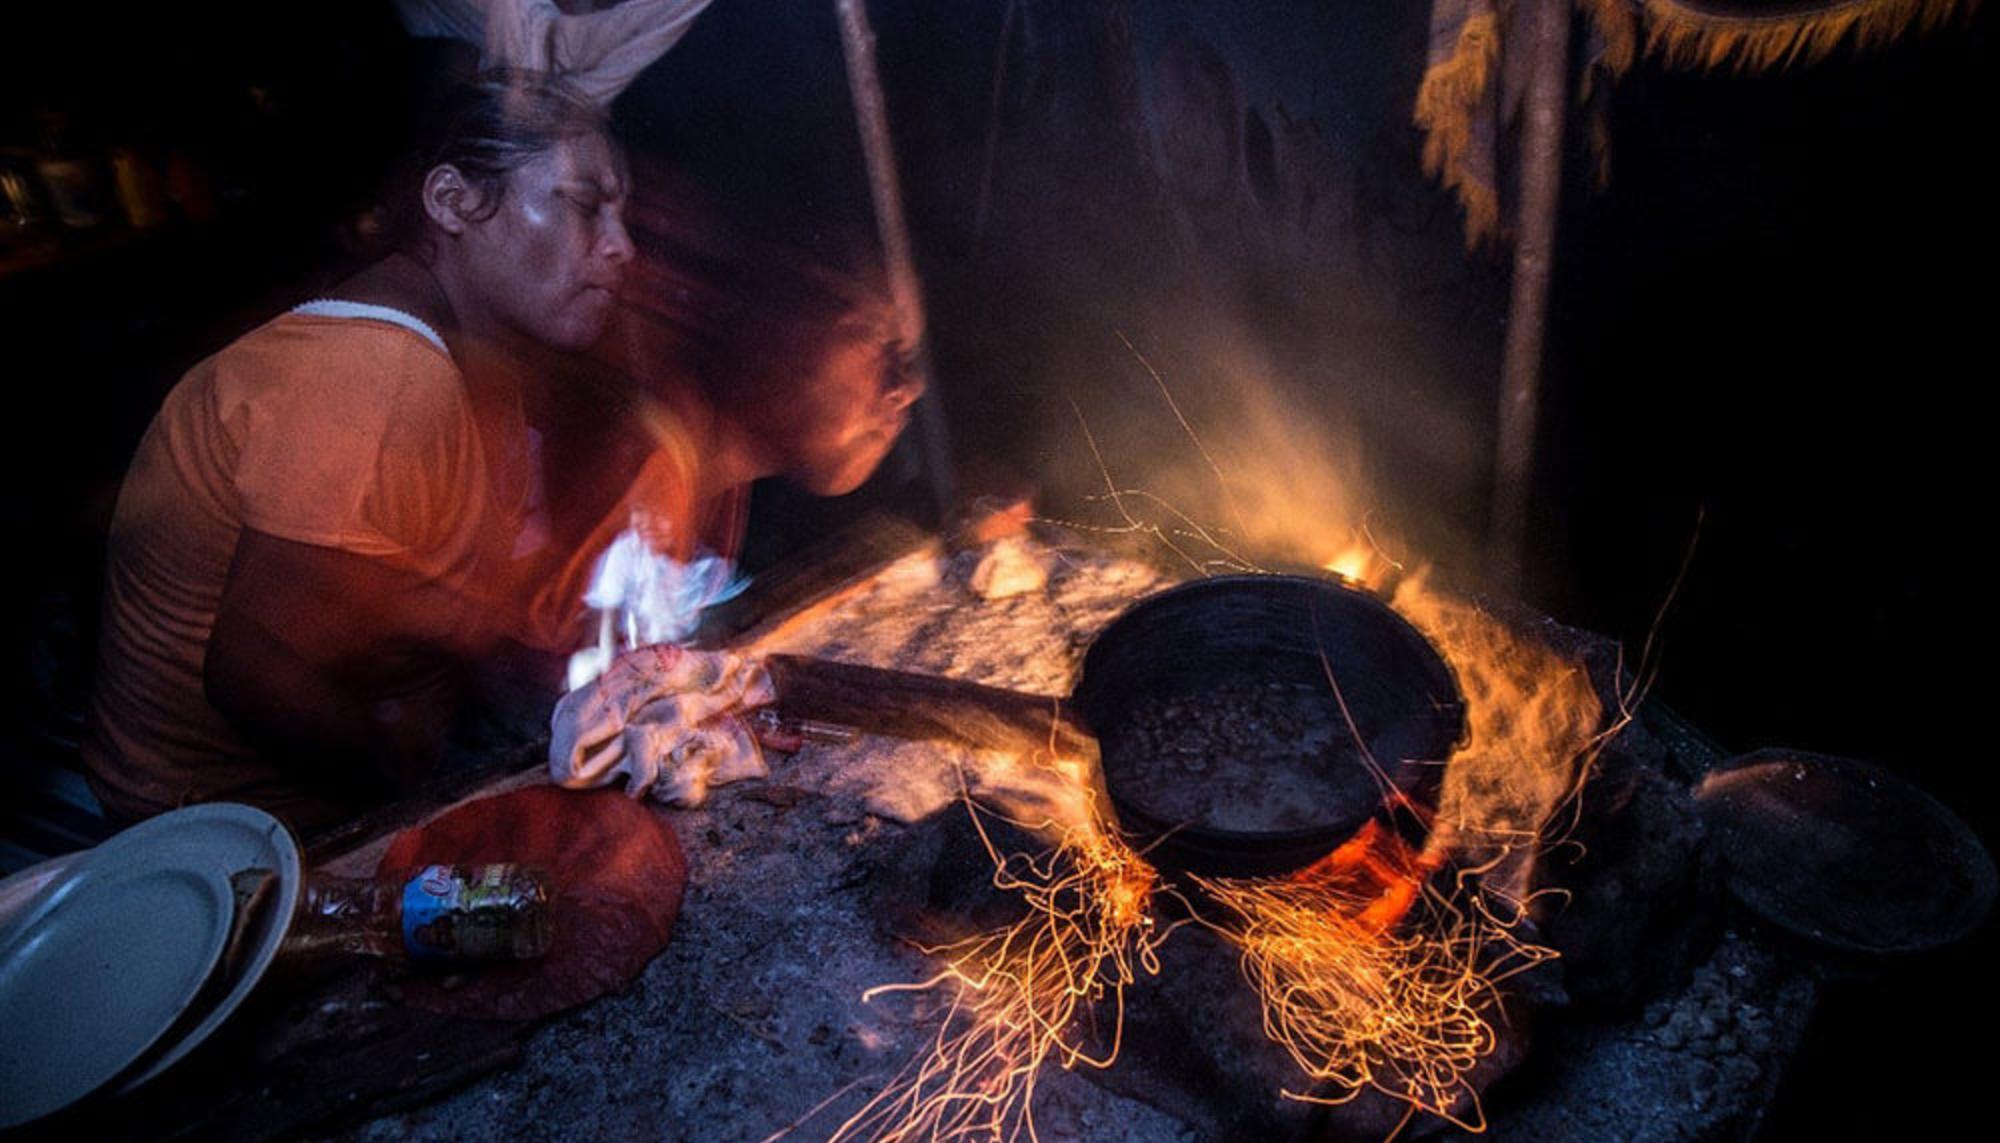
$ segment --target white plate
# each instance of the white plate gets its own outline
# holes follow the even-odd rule
[[[245,952],[219,1001],[182,1036],[159,1047],[118,1083],[116,1090],[125,1093],[154,1078],[202,1043],[245,1001],[272,962],[289,927],[302,884],[300,847],[284,824],[263,810],[236,803],[214,803],[187,808],[149,820],[112,838],[91,853],[91,860],[114,861],[120,865],[177,866],[211,871],[226,882],[237,872],[268,869],[278,877],[275,887],[243,936]]]
[[[0,880],[0,929],[9,928],[16,916],[34,902],[42,889],[64,874],[82,855],[74,853],[56,857],[21,870]]]
[[[137,1060],[181,1016],[215,966],[230,932],[234,903],[226,876],[193,868],[120,867],[77,860],[57,872],[0,926],[0,1127],[13,1126],[45,1115],[93,1091]]]
[[[95,849],[54,859],[0,881],[0,1129],[28,1121],[64,1106],[110,1080],[118,1093],[129,1091],[161,1073],[199,1045],[243,1003],[274,959],[296,906],[302,879],[299,847],[282,822],[246,804],[215,803],[167,813],[120,833]],[[185,929],[192,884],[212,886],[222,903],[210,932],[216,948],[199,973],[186,969],[194,987],[166,1002],[166,988],[143,980],[175,957],[158,945],[177,936],[162,925]],[[53,970],[37,941],[76,941],[77,916],[124,933],[101,944],[123,950],[116,981],[74,980],[40,988],[35,982]],[[277,883],[243,934],[244,952],[228,979],[208,980],[232,930],[235,901],[229,879],[243,870],[270,870]],[[178,901],[163,910],[134,895],[159,892]],[[222,993],[204,1013],[185,1011],[192,999]],[[19,1007],[32,1001],[57,1012],[60,1022],[49,1024],[48,1012]],[[149,1032],[137,1031],[138,1009],[145,1009]],[[68,1057],[80,1051],[91,1054],[84,1067]],[[110,888],[138,878],[144,887]],[[109,1042],[122,1037],[124,1045],[114,1052]]]

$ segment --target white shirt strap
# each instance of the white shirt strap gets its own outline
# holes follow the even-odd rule
[[[369,319],[398,325],[426,339],[449,357],[450,351],[441,337],[430,325],[413,315],[397,308],[374,304],[322,298],[296,306],[291,312],[299,315],[340,318]]]

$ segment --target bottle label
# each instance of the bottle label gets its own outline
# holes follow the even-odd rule
[[[456,915],[459,908],[461,882],[452,866],[430,865],[422,869],[405,884],[401,914],[404,943],[411,956],[417,959],[457,958],[458,954]]]
[[[403,887],[401,918],[403,941],[413,960],[468,960],[519,959],[544,955],[548,945],[544,890],[538,876],[510,865],[458,866],[435,864],[421,868]]]

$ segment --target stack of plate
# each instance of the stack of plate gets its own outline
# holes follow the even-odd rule
[[[210,804],[168,813],[125,831],[94,849],[52,860],[0,881],[0,1129],[37,1119],[100,1089],[127,1092],[166,1070],[209,1036],[244,1001],[279,950],[301,887],[300,849],[282,822],[245,804]]]

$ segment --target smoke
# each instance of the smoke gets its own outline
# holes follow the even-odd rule
[[[1271,350],[1259,330],[1211,317],[1200,328],[1155,337],[1103,326],[1097,351],[1073,344],[1052,358],[1060,369],[1086,363],[1089,371],[1073,384],[1053,383],[1046,446],[1032,451],[1046,460],[1042,501],[1048,514],[1068,522],[1153,536],[1191,573],[1324,566],[1347,553],[1366,551],[1375,565],[1468,564],[1477,547],[1466,505],[1478,503],[1479,419],[1426,384],[1391,384],[1356,362],[1356,353]]]

